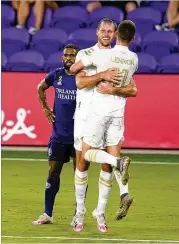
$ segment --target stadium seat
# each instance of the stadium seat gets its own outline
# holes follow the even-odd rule
[[[50,8],[46,8],[44,14],[42,28],[48,28],[50,25],[52,17],[52,10]],[[32,7],[29,18],[28,19],[27,26],[29,30],[30,27],[34,27],[35,25],[35,17],[34,12]]]
[[[129,49],[134,52],[140,52],[141,50],[140,43],[141,45],[141,36],[137,33],[136,32],[134,41],[130,44]]]
[[[175,73],[179,74],[179,54],[174,54],[170,55],[163,57],[160,61],[158,65],[157,71],[160,73]]]
[[[37,32],[36,35],[33,36],[30,47],[31,50],[35,50],[40,52],[44,57],[46,59],[48,58],[50,54],[54,53],[62,49],[64,49],[63,48],[67,41],[67,37],[66,33],[62,30],[57,28],[51,28],[47,29],[42,29]]]
[[[148,54],[144,53],[137,53],[139,61],[138,68],[138,69],[136,73],[152,73],[156,72],[156,61],[154,57]]]
[[[79,46],[80,49],[88,48],[96,44],[97,40],[96,31],[96,29],[80,29],[78,30],[77,30],[69,35],[68,40],[68,41],[73,43]]]
[[[12,28],[3,29],[2,32],[2,48],[3,52],[5,52],[8,57],[12,55],[13,53],[18,52],[27,48],[29,43],[29,35],[26,29],[18,29],[14,27],[10,27]]]
[[[98,8],[91,12],[90,15],[90,21],[91,25],[90,23],[91,28],[96,28],[98,24],[99,21],[103,18],[108,18],[112,19],[118,23],[120,23],[124,18],[124,14],[121,9],[114,7],[101,7],[103,8]]]
[[[177,51],[178,41],[178,37],[176,33],[172,32],[160,31],[161,32],[155,31],[154,31],[145,36],[145,37],[142,44],[142,48],[143,52],[145,52],[154,56],[156,59],[157,60],[161,59],[162,57],[168,55],[173,52]]]
[[[79,6],[68,6],[60,8],[59,8],[55,10],[51,24],[52,27],[58,28],[62,29],[68,34],[77,29],[82,27],[86,27],[88,20],[89,17],[87,11],[83,8]]]
[[[7,68],[9,71],[43,71],[44,63],[44,59],[42,55],[38,52],[34,51],[27,50],[29,51],[24,51],[16,53],[13,54],[10,58],[8,63]]]
[[[45,63],[44,70],[48,72],[58,68],[61,67],[63,67],[62,58],[63,52],[59,52],[55,53],[49,56],[48,60]]]
[[[1,22],[2,28],[6,28],[9,27],[14,24],[15,18],[15,12],[12,7],[11,7],[7,5],[2,4],[1,9]]]
[[[7,55],[6,57],[5,53],[2,52],[1,59],[1,68],[2,70],[6,70],[7,62]]]
[[[160,11],[157,10],[153,8],[147,7],[140,7],[142,8],[138,8],[132,11],[127,14],[127,19],[131,20],[136,24],[137,32],[138,33],[143,37],[148,33],[152,31],[154,27],[154,25],[159,24],[160,24],[162,16]]]
[[[150,4],[151,7],[156,9],[162,12],[163,15],[166,11],[168,7],[168,1],[151,1]]]

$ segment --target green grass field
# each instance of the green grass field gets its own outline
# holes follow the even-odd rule
[[[71,228],[70,223],[72,219],[74,207],[73,172],[72,163],[65,164],[61,179],[61,188],[56,200],[54,212],[54,225],[33,226],[31,222],[37,218],[43,211],[44,191],[48,167],[46,160],[46,153],[41,152],[2,152],[2,243],[9,243],[86,243],[140,243],[140,240],[150,240],[144,243],[157,242],[153,240],[160,240],[160,243],[165,243],[168,239],[168,243],[179,243],[179,156],[161,155],[130,155],[134,161],[130,169],[131,177],[129,183],[131,195],[135,198],[127,217],[120,221],[115,221],[115,213],[119,206],[119,191],[115,180],[107,207],[107,221],[109,229],[108,233],[101,233],[97,230],[95,220],[92,219],[91,213],[96,205],[98,196],[98,181],[100,166],[96,164],[92,164],[89,172],[89,187],[86,202],[87,212],[85,220],[85,229],[80,233],[74,233]],[[33,161],[29,161],[29,159],[37,159]]]

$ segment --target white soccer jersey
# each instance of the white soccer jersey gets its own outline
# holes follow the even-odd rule
[[[119,85],[120,86],[125,86],[129,84],[135,71],[137,70],[138,64],[138,58],[136,54],[128,49],[129,48],[124,46],[118,45],[117,45],[112,49],[101,49],[100,52],[95,52],[90,56],[83,56],[81,59],[85,67],[91,66],[92,65],[97,67],[97,72],[100,72],[108,69],[113,67],[118,68],[123,75],[123,77]],[[100,111],[101,114],[106,114],[112,112],[110,111],[120,110],[121,112],[121,116],[123,115],[126,102],[126,98],[121,97],[116,95],[110,95],[98,93],[95,88],[94,90],[94,94],[93,99],[94,108],[97,114]]]
[[[80,106],[82,110],[84,108],[86,111],[86,106],[88,106],[91,102],[94,91],[94,88],[85,88],[81,89],[77,89],[77,94],[76,98],[77,104],[77,109],[79,105]],[[76,62],[80,60],[84,57],[89,57],[93,55],[95,53],[100,50],[97,44],[96,45],[90,48],[84,49],[79,51],[76,57]],[[89,76],[93,75],[97,73],[97,69],[96,66],[92,65],[88,65],[84,70],[85,71],[87,76]]]
[[[76,105],[75,118],[74,116],[75,121],[74,126],[74,146],[76,150],[81,151],[82,149],[82,141],[83,133],[85,126],[87,115],[92,99],[94,92],[94,88],[85,88],[81,89],[77,89]],[[78,53],[76,58],[76,62],[80,60],[81,58],[90,56],[94,53],[100,50],[97,44],[96,45],[90,48],[81,50]],[[97,70],[97,68],[95,66],[91,65],[84,69],[84,72],[85,70],[87,76],[93,75],[96,74]]]

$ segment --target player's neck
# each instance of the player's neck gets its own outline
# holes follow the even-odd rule
[[[101,45],[98,41],[97,46],[101,49],[110,49],[111,47],[111,45],[107,46],[105,46]]]
[[[68,75],[72,75],[69,70],[65,69],[65,73]]]
[[[126,41],[117,40],[116,45],[125,46],[125,47],[129,47],[129,43],[125,42]]]

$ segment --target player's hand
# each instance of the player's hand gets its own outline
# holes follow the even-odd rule
[[[113,94],[113,90],[114,88],[112,84],[110,83],[108,83],[100,82],[97,86],[96,90],[100,93],[104,94],[108,94],[112,95]]]
[[[52,109],[48,108],[50,109],[47,108],[44,108],[43,111],[47,119],[49,124],[51,124],[55,122],[55,116]]]
[[[117,86],[120,82],[122,78],[122,74],[116,69],[118,68],[112,68],[108,69],[106,71],[102,72],[102,79],[105,79],[103,80],[108,81],[114,84],[117,84]]]

